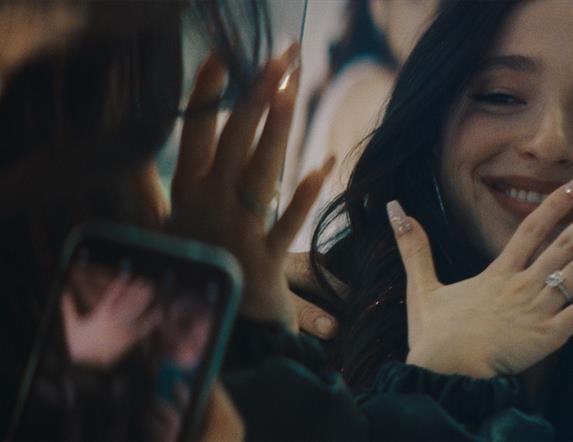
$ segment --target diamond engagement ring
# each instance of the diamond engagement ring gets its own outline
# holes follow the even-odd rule
[[[567,289],[564,284],[565,279],[561,271],[555,271],[548,276],[545,280],[546,285],[552,288],[556,288],[559,290],[566,300],[567,304],[573,304],[573,295]]]

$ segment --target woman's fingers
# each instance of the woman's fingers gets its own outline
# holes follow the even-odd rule
[[[329,340],[335,337],[338,326],[336,319],[325,311],[315,305],[291,292],[291,298],[294,302],[298,321],[299,328],[309,334],[324,340]]]
[[[244,170],[258,125],[270,101],[275,95],[280,82],[291,63],[298,59],[299,48],[298,44],[293,44],[280,58],[269,61],[261,74],[257,78],[252,91],[238,102],[221,135],[213,169],[213,174],[228,182],[233,182]]]
[[[322,185],[325,179],[332,170],[335,163],[335,157],[330,157],[319,170],[310,173],[299,185],[289,205],[284,213],[271,230],[267,238],[267,246],[270,253],[276,256],[281,256],[286,253],[288,248],[294,237],[302,225],[308,213],[319,193]]]
[[[300,67],[293,72],[287,73],[279,90],[273,99],[258,146],[250,162],[244,177],[243,186],[255,194],[254,198],[259,204],[267,205],[276,194],[277,183],[283,164],[299,82]]]
[[[117,310],[118,316],[121,316],[123,321],[127,324],[133,323],[135,321],[147,310],[153,300],[154,288],[152,283],[142,278],[136,278],[126,286],[123,293],[116,301],[113,305],[113,308]]]
[[[537,282],[542,286],[547,276],[555,271],[560,270],[573,259],[573,224],[567,227],[540,255],[531,265],[527,271],[532,279]]]
[[[535,308],[540,311],[545,311],[552,316],[561,310],[573,301],[573,262],[570,262],[560,270],[563,281],[561,284],[554,286],[547,285],[543,279],[541,283],[547,286],[541,289],[541,293],[536,302]]]
[[[326,301],[330,295],[320,283],[313,270],[311,265],[309,252],[303,252],[301,253],[287,253],[285,270],[289,287],[294,294],[309,294],[319,298],[324,298]],[[349,287],[340,280],[323,266],[322,269],[323,274],[329,284],[344,301],[347,298]]]
[[[516,271],[523,270],[544,241],[562,219],[573,210],[573,183],[569,183],[560,187],[546,198],[537,209],[527,216],[519,226],[507,245],[499,256],[491,266],[503,271]]]
[[[121,273],[117,276],[110,282],[105,290],[104,294],[98,305],[96,307],[97,310],[102,310],[113,307],[115,303],[119,300],[124,293],[129,282],[129,276],[125,273]]]
[[[412,218],[407,217],[398,201],[392,201],[387,204],[388,216],[395,236],[407,277],[408,293],[425,293],[433,291],[441,286],[436,276],[429,240],[425,232],[419,223]]]
[[[218,108],[215,104],[222,94],[225,80],[225,70],[213,53],[207,59],[197,74],[197,79],[186,110],[184,123],[182,131],[176,170],[172,182],[172,196],[176,201],[179,197],[184,198],[186,193],[192,188],[193,184],[205,176],[211,168],[215,152],[215,142]],[[213,104],[212,108],[205,107]]]

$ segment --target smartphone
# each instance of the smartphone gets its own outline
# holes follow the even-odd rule
[[[47,349],[54,347],[54,340],[60,340],[71,363],[101,366],[111,372],[132,354],[144,353],[153,366],[151,385],[146,383],[142,388],[154,389],[152,394],[168,402],[175,401],[175,386],[186,393],[178,439],[197,436],[212,383],[218,372],[236,312],[242,287],[242,271],[236,259],[223,249],[200,242],[179,239],[129,226],[106,223],[89,223],[76,228],[67,239],[49,303],[22,382],[11,431],[16,429],[19,418],[26,405],[38,374],[45,368]]]

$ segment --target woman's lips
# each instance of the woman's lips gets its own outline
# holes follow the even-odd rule
[[[538,207],[542,201],[526,201],[522,198],[514,197],[511,193],[515,194],[515,190],[530,192],[535,192],[539,196],[545,197],[564,184],[564,182],[560,182],[544,181],[526,177],[490,177],[481,179],[501,207],[513,215],[521,221]],[[571,212],[561,223],[570,224],[573,220]]]
[[[500,206],[504,209],[509,212],[521,221],[540,205],[539,204],[526,202],[521,200],[516,199],[506,194],[505,191],[499,189],[488,185],[487,186],[491,193],[498,202]]]

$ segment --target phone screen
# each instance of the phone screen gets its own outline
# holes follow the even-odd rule
[[[132,415],[126,418],[134,428],[126,430],[134,438],[149,438],[145,420],[154,412],[142,405],[170,407],[182,414],[179,432],[184,427],[187,435],[198,430],[198,422],[212,380],[218,368],[235,311],[238,291],[235,268],[226,264],[228,256],[208,245],[197,243],[185,248],[186,242],[143,232],[133,228],[111,228],[112,234],[82,233],[71,241],[54,294],[57,303],[49,333],[44,343],[35,373],[35,378],[41,378],[60,348],[60,358],[67,358],[67,365],[86,367],[104,372],[106,377],[119,379],[131,396]],[[72,388],[82,388],[71,377]]]

